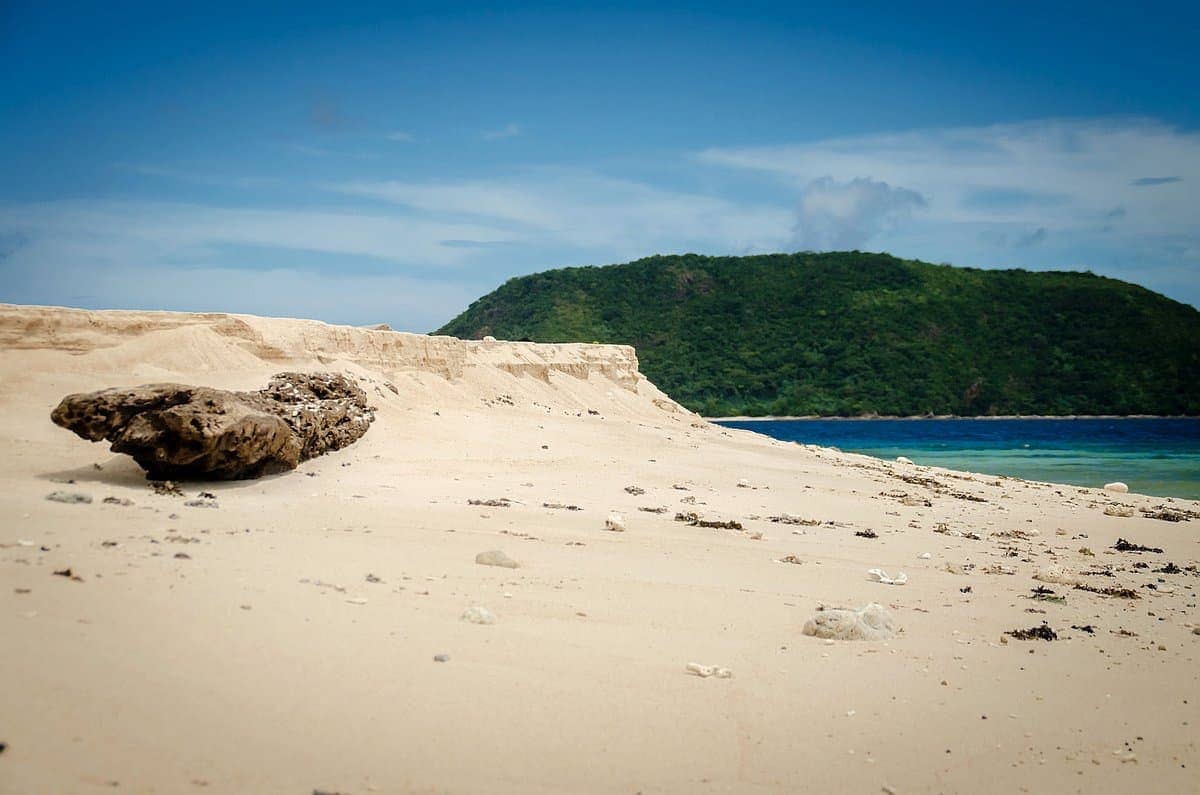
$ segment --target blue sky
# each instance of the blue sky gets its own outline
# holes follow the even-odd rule
[[[1194,305],[1200,303],[1200,12],[1182,4],[900,4],[657,4],[651,12],[637,4],[171,3],[10,3],[0,11],[0,301],[97,307],[235,311],[432,330],[511,276],[558,266],[620,262],[655,253],[729,254],[855,248],[969,266],[1085,269],[1133,281]]]

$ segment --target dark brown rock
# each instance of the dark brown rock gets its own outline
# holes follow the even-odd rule
[[[290,470],[302,461],[351,444],[365,433],[374,417],[363,390],[340,374],[284,373],[273,377],[266,388],[255,392],[237,392],[176,384],[154,384],[126,389],[109,389],[91,393],[67,395],[52,413],[51,420],[87,440],[110,440],[113,452],[129,454],[155,479],[244,479]]]

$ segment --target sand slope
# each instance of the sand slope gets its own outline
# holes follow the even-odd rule
[[[0,793],[77,792],[881,792],[1170,792],[1195,788],[1200,696],[1196,599],[1197,523],[1142,518],[1141,509],[1162,505],[1197,512],[1199,505],[881,462],[713,427],[680,408],[638,374],[630,347],[476,342],[236,315],[87,311],[0,305],[0,743]],[[362,380],[379,412],[363,441],[284,476],[245,482],[184,485],[187,497],[155,496],[134,464],[50,424],[49,411],[66,392],[168,380],[250,390],[284,369],[345,371]],[[799,632],[818,603],[859,606],[871,600],[887,605],[903,631],[888,643],[826,643]],[[1134,588],[1142,598],[1128,601],[1050,584],[1066,603],[1031,600],[1032,573],[1052,561],[1084,572],[1089,586]],[[1060,634],[1057,642],[1001,641],[1002,633],[1046,621]],[[679,510],[744,524],[744,531],[698,528],[672,520]],[[523,564],[518,570],[479,566],[475,554],[498,548]],[[684,672],[690,661],[732,668],[732,679],[703,679]],[[73,506],[43,499],[56,489],[87,493],[95,502]],[[485,605],[497,618],[489,627],[459,620],[471,605]],[[1119,536],[1166,551],[1134,555],[1110,549]],[[902,588],[871,581],[873,567],[910,575]],[[218,508],[185,507],[200,489],[216,493]],[[788,526],[766,518],[787,513],[822,524]],[[623,514],[627,533],[603,530],[611,511]],[[509,507],[471,506],[468,499],[502,499]],[[1169,561],[1182,573],[1155,573]]]

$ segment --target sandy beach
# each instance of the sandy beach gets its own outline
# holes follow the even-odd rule
[[[631,347],[480,342],[240,315],[78,310],[0,304],[0,793],[392,793],[1195,792],[1200,764],[1200,616],[1197,612],[1200,504],[887,462],[720,428],[681,408],[641,375]],[[357,444],[260,480],[181,484],[183,495],[155,494],[134,462],[51,424],[50,412],[66,393],[166,381],[250,391],[283,370],[347,373],[368,392],[377,420]],[[827,641],[801,633],[819,606],[857,607],[882,604],[900,629],[890,641]],[[1091,591],[1032,578],[1057,565]],[[1045,624],[1058,640],[1022,640],[1004,633]],[[477,565],[477,554],[500,549],[520,568]],[[694,676],[691,663],[729,668],[731,678]],[[58,489],[91,497],[85,505],[47,501]],[[687,513],[742,529],[703,527],[675,519]],[[875,581],[871,568],[909,577],[902,587]],[[462,620],[473,605],[495,615],[488,626]],[[1117,551],[1118,538],[1163,552]],[[624,533],[604,529],[610,513],[621,514]],[[204,490],[216,498],[188,506]]]

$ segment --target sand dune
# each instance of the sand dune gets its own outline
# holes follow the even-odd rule
[[[622,346],[479,342],[239,315],[90,311],[0,305],[0,739],[0,793],[77,792],[948,792],[1169,792],[1195,789],[1200,696],[1196,602],[1199,504],[889,463],[722,429],[684,410],[638,373],[635,351]],[[253,390],[280,370],[341,371],[359,380],[378,410],[375,425],[357,444],[265,480],[183,485],[184,497],[154,494],[133,462],[50,424],[49,411],[65,393],[164,381]],[[890,641],[823,641],[800,631],[820,604],[855,608],[883,604],[901,631]],[[1129,588],[1140,598],[1128,599],[1032,579],[1052,564],[1094,589]],[[1053,643],[1007,636],[1045,621],[1059,636]],[[674,521],[678,512],[743,527],[723,530]],[[500,549],[521,567],[479,565],[476,555]],[[484,606],[496,619],[483,625],[461,620],[471,606]],[[47,501],[55,490],[88,495],[90,505]],[[730,669],[731,678],[689,674],[692,663]],[[903,587],[878,582],[871,568],[909,576]],[[1164,507],[1194,520],[1170,522],[1144,516]],[[1117,552],[1118,537],[1164,552]],[[216,507],[187,507],[201,490],[214,493]],[[609,514],[620,513],[626,532],[605,531]]]

